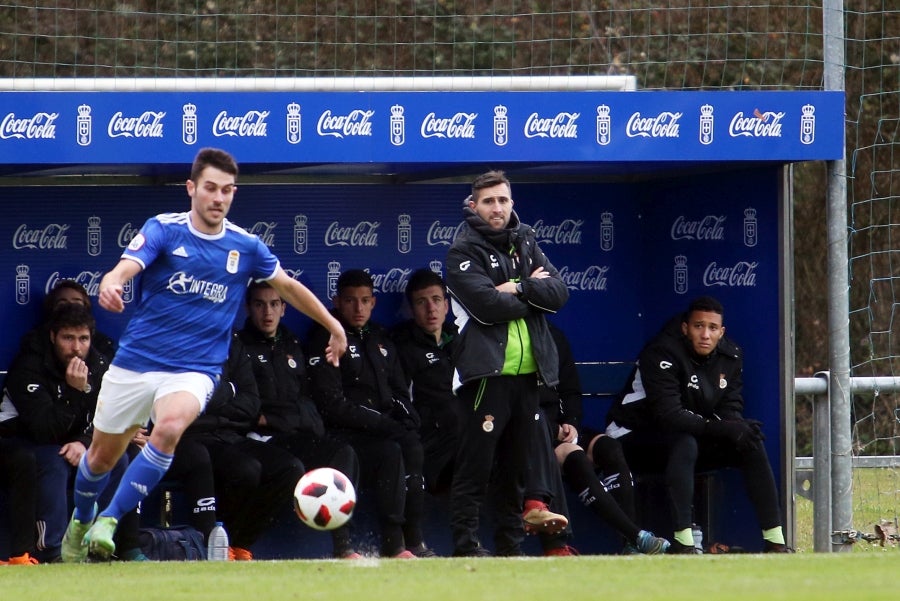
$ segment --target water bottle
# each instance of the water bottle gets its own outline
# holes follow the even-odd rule
[[[227,561],[229,556],[229,542],[227,533],[222,523],[217,521],[215,526],[211,531],[208,538],[208,554],[207,559],[211,561]]]
[[[694,542],[694,547],[702,551],[703,547],[702,538],[703,540],[703,535],[701,527],[697,524],[695,522],[692,526],[692,534]]]

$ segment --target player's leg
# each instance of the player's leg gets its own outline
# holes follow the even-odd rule
[[[569,519],[564,515],[551,511],[549,505],[554,496],[552,470],[557,470],[546,423],[541,420],[543,416],[539,404],[539,394],[535,374],[528,374],[506,378],[512,394],[511,402],[513,407],[508,427],[510,434],[508,443],[514,447],[511,453],[513,464],[509,467],[524,478],[524,506],[521,515],[525,532],[529,534],[554,534],[566,529]]]
[[[91,444],[79,463],[76,473],[73,496],[75,508],[63,538],[61,554],[63,562],[80,562],[86,559],[89,548],[83,544],[83,539],[95,520],[97,509],[97,500],[105,489],[110,479],[110,472],[124,454],[129,443],[137,429],[136,426],[119,434],[104,432],[95,428]]]
[[[425,544],[422,526],[424,517],[424,496],[425,492],[424,469],[424,452],[417,432],[411,430],[399,441],[403,455],[405,471],[405,509],[404,538],[407,549],[418,557],[434,557],[437,555]]]
[[[244,496],[244,504],[225,520],[226,525],[230,522],[234,524],[234,535],[231,540],[233,547],[248,550],[255,543],[279,512],[291,506],[291,501],[296,484],[305,472],[305,467],[301,460],[288,451],[278,446],[246,438],[244,441],[231,445],[231,452],[227,455],[237,464],[247,463],[248,458],[258,465],[257,485],[252,488],[249,495]],[[217,481],[225,465],[217,465]],[[236,488],[240,488],[243,483],[236,483]]]
[[[486,378],[466,384],[458,390],[459,401],[469,410],[468,417],[462,427],[459,448],[455,462],[450,501],[451,515],[451,526],[455,556],[479,556],[485,553],[479,539],[479,515],[484,502],[499,439],[509,420],[510,410],[503,384],[496,381],[508,378]]]
[[[120,517],[137,506],[162,479],[172,462],[174,451],[183,433],[203,409],[213,389],[213,380],[206,375],[197,373],[175,374],[143,374],[155,392],[151,415],[154,425],[148,441],[129,466],[118,487],[109,506],[102,511],[84,539],[91,552],[105,558],[110,556],[115,550],[113,536]]]

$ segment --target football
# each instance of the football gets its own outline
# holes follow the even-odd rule
[[[295,487],[294,496],[294,509],[300,520],[310,527],[317,530],[333,530],[345,524],[351,518],[356,502],[356,494],[352,483],[346,475],[336,469],[325,467],[312,470],[302,476]]]

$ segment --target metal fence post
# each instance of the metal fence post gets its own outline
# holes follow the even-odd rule
[[[852,521],[852,498],[851,493],[852,471],[850,419],[851,396],[850,381],[849,332],[848,214],[846,192],[846,167],[845,158],[827,163],[827,197],[828,311],[831,431],[832,483],[832,530],[836,532],[849,529]],[[844,7],[842,0],[823,0],[824,76],[825,90],[845,90]],[[849,544],[834,540],[832,550],[850,550]]]

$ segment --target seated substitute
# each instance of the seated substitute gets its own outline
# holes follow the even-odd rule
[[[761,422],[743,416],[742,375],[743,351],[725,335],[723,305],[713,297],[703,296],[694,300],[685,312],[674,317],[642,350],[629,387],[608,414],[607,434],[621,442],[628,462],[635,471],[664,471],[674,525],[674,539],[668,553],[697,554],[691,531],[695,471],[728,466],[739,468],[742,473],[749,496],[762,530],[764,552],[794,552],[785,543],[775,481],[763,441]]]
[[[424,492],[424,454],[418,431],[419,417],[411,403],[395,347],[383,328],[370,320],[376,302],[372,277],[363,269],[350,269],[338,277],[333,313],[344,327],[348,341],[348,349],[338,368],[323,361],[328,332],[314,325],[309,336],[309,362],[313,396],[332,434],[353,446],[359,458],[362,472],[362,484],[375,491],[375,502],[381,530],[383,556],[401,558],[432,557],[436,554],[425,544],[422,531]]]
[[[266,442],[280,452],[290,454],[301,461],[305,472],[320,467],[331,467],[345,474],[356,488],[359,481],[359,463],[356,453],[350,445],[327,435],[322,418],[310,396],[310,387],[304,354],[299,339],[281,321],[286,309],[286,303],[267,282],[254,282],[249,285],[246,294],[246,309],[248,316],[243,328],[237,334],[249,358],[249,363],[259,394],[259,401],[252,410],[247,430],[253,438]],[[361,557],[352,547],[350,532],[351,522],[332,532],[333,556],[344,559],[357,559]]]
[[[428,269],[419,269],[410,276],[405,292],[413,317],[397,326],[392,333],[411,394],[413,404],[420,417],[420,435],[425,453],[424,472],[426,489],[433,493],[449,492],[453,468],[453,461],[458,449],[461,427],[467,416],[464,406],[452,392],[453,365],[451,352],[456,334],[456,326],[445,321],[449,307],[443,281],[440,275]]]
[[[95,321],[88,307],[78,303],[62,303],[53,313],[44,332],[47,338],[27,335],[9,370],[3,403],[5,416],[16,414],[16,429],[20,442],[31,450],[37,461],[38,491],[36,512],[39,536],[36,545],[36,556],[42,563],[59,561],[62,541],[68,519],[68,482],[91,441],[91,420],[95,410],[101,379],[108,367],[108,358],[93,348],[92,343]],[[132,513],[122,534],[128,541],[122,548],[128,549],[131,555],[121,554],[124,559],[141,559],[136,540],[137,521]],[[114,477],[120,477],[129,463],[126,456],[116,464]]]
[[[564,479],[584,505],[621,535],[624,542],[623,554],[664,554],[669,546],[669,541],[637,526],[633,484],[630,470],[619,442],[603,433],[596,433],[585,427],[579,431],[582,415],[580,380],[569,342],[562,330],[548,320],[548,324],[556,346],[559,358],[559,384],[555,387],[541,386],[541,407]],[[588,442],[587,451],[578,443],[582,433]]]
[[[237,334],[232,336],[228,359],[223,366],[220,380],[204,411],[186,430],[176,449],[174,468],[186,444],[199,445],[207,452],[214,473],[217,514],[223,523],[229,537],[229,559],[239,561],[250,561],[253,557],[251,548],[280,512],[290,507],[294,488],[304,472],[304,464],[289,451],[246,436],[255,425],[260,408],[260,398],[250,359]]]

